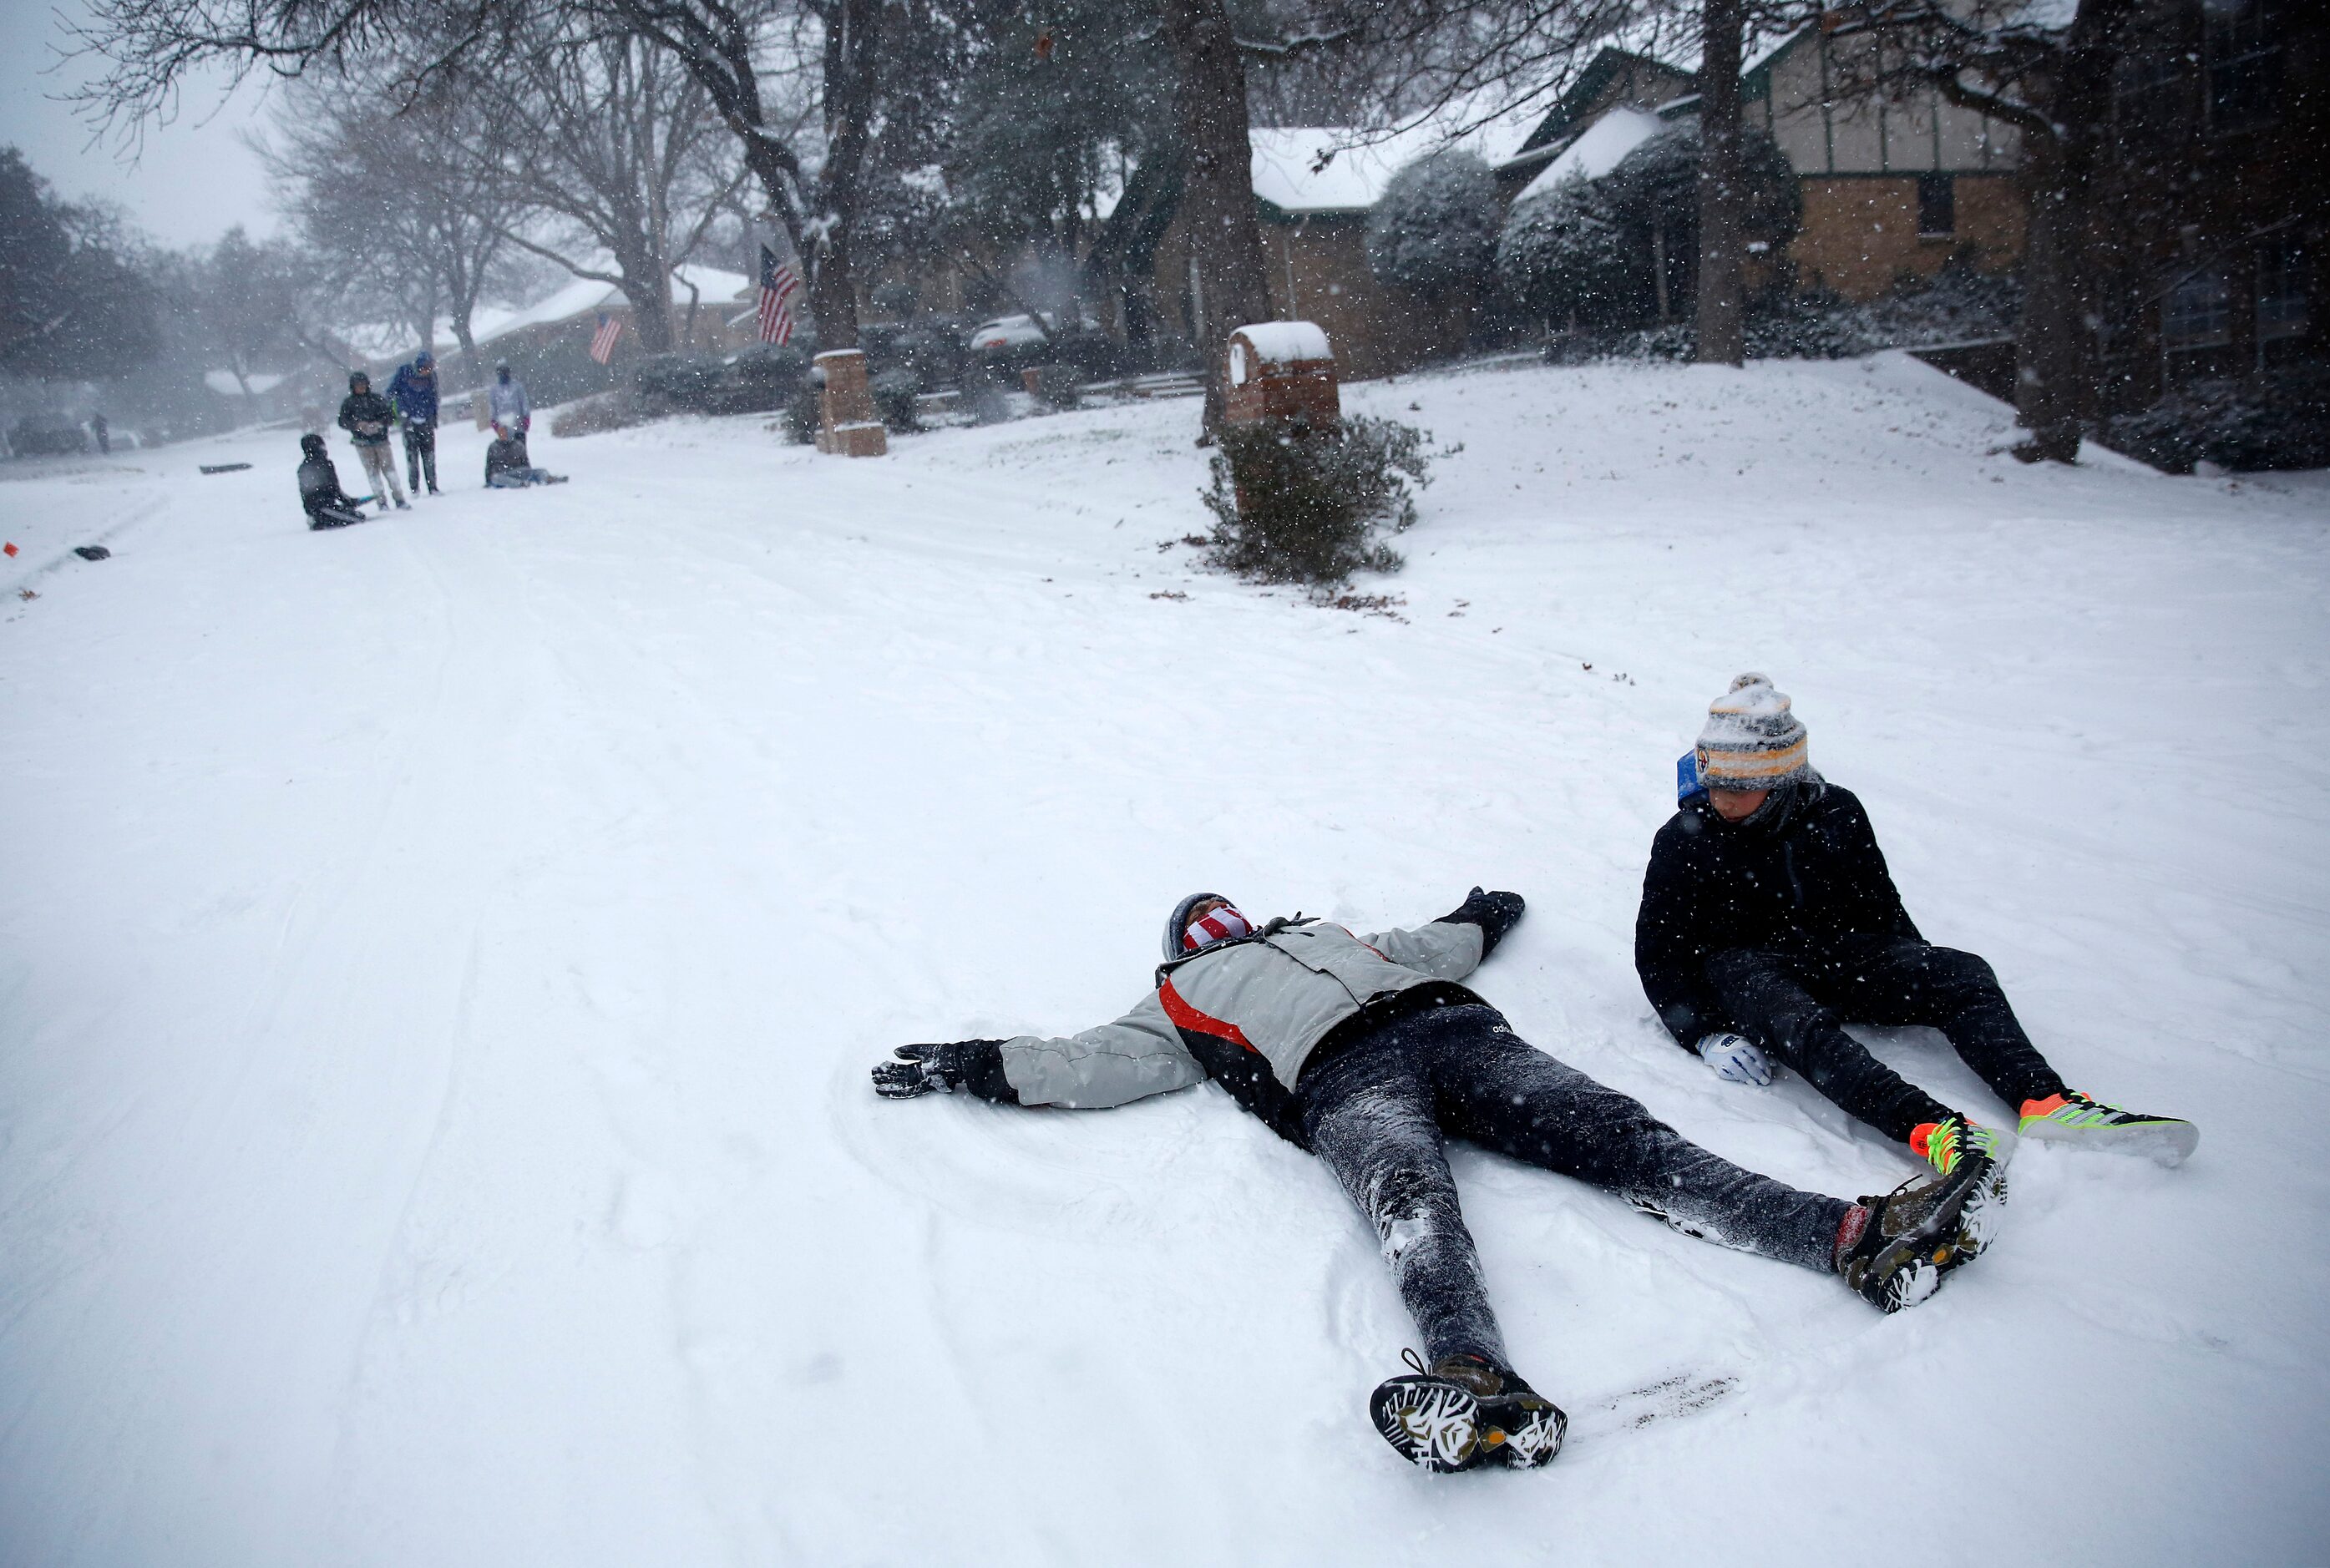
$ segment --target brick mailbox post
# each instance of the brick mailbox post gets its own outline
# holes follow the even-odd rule
[[[1231,334],[1228,344],[1225,419],[1231,423],[1251,423],[1272,420],[1302,420],[1320,429],[1340,423],[1339,383],[1330,344],[1323,328],[1312,322],[1268,322],[1240,326]]]
[[[825,377],[819,397],[820,420],[816,444],[821,452],[855,458],[876,457],[886,454],[886,432],[873,404],[863,351],[852,349],[819,353],[813,363]]]

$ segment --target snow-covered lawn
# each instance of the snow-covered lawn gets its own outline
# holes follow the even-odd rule
[[[1397,619],[1320,609],[1192,571],[1201,468],[1188,401],[902,439],[886,462],[823,460],[738,419],[536,444],[571,486],[485,495],[473,434],[448,432],[445,498],[333,534],[298,525],[289,437],[245,438],[0,475],[0,1558],[15,1564],[1798,1562],[2297,1563],[2330,1539],[2330,1045],[2329,492],[2316,476],[2218,481],[2018,467],[2000,409],[1905,360],[1719,371],[1514,368],[1354,388],[1348,400],[1463,442],[1424,498]],[[1521,1370],[1574,1415],[1572,1447],[1545,1473],[1435,1478],[1403,1468],[1366,1424],[1362,1402],[1413,1337],[1371,1242],[1325,1171],[1207,1088],[1102,1115],[875,1099],[866,1068],[894,1043],[1087,1026],[1141,994],[1170,903],[1200,885],[1270,912],[1397,923],[1440,914],[1477,881],[1525,893],[1532,914],[1477,980],[1527,1034],[1740,1161],[1844,1196],[1890,1188],[1912,1167],[1790,1078],[1766,1091],[1725,1085],[1658,1030],[1630,966],[1640,867],[1706,702],[1739,669],[1768,670],[1810,725],[1814,762],[1863,796],[1926,933],[1991,958],[2033,1033],[2075,1086],[2203,1126],[2186,1169],[2025,1149],[2005,1239],[1924,1309],[1882,1319],[1827,1279],[1688,1241],[1573,1183],[1465,1152],[1457,1171]],[[1979,1115],[2004,1114],[1935,1036],[1904,1031],[1886,1058]]]

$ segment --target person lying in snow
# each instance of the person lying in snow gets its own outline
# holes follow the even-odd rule
[[[303,436],[300,443],[303,459],[297,473],[301,502],[312,530],[343,526],[365,521],[359,500],[346,496],[341,490],[335,466],[327,455],[323,437],[313,433]]]
[[[2021,1136],[2067,1146],[2136,1152],[2174,1166],[2194,1151],[2198,1129],[2185,1120],[2132,1113],[2070,1090],[2022,1031],[1989,965],[1976,955],[1928,944],[1908,915],[1860,800],[1809,767],[1806,730],[1766,675],[1741,674],[1713,704],[1695,751],[1679,762],[1681,808],[1654,837],[1636,929],[1636,966],[1648,997],[1672,1034],[1729,1081],[1762,1085],[1772,1081],[1767,1053],[1800,1072],[1822,1095],[1948,1175],[1976,1150],[1994,1164],[1987,1201],[2004,1200],[2004,1139],[1897,1076],[1845,1032],[1843,1022],[1935,1026],[2006,1104],[2019,1108]]]
[[[1532,1047],[1461,980],[1492,952],[1525,908],[1518,894],[1474,890],[1453,913],[1416,928],[1361,936],[1324,920],[1277,919],[1257,927],[1220,894],[1191,894],[1172,911],[1151,989],[1120,1020],[1072,1036],[908,1044],[872,1070],[876,1092],[894,1099],[958,1090],[1015,1105],[1103,1109],[1211,1079],[1279,1134],[1324,1160],[1373,1226],[1425,1347],[1414,1374],[1385,1381],[1369,1402],[1376,1428],[1403,1457],[1431,1470],[1540,1467],[1559,1450],[1568,1419],[1511,1369],[1444,1152],[1450,1134],[1612,1192],[1683,1233],[1838,1275],[1886,1312],[1919,1301],[1985,1244],[1990,1216],[1973,1203],[1988,1162],[1971,1153],[1951,1176],[1855,1203],[1793,1189],[1697,1148],[1636,1103]]]

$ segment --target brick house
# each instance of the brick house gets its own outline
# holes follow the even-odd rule
[[[1465,347],[1474,303],[1460,298],[1436,306],[1380,282],[1367,261],[1366,231],[1370,212],[1393,175],[1420,156],[1452,145],[1444,129],[1427,124],[1388,137],[1347,128],[1255,128],[1251,133],[1254,186],[1274,312],[1279,320],[1312,320],[1327,330],[1342,376],[1361,379],[1392,373]],[[1158,249],[1153,288],[1153,317],[1165,333],[1185,344],[1206,340],[1238,325],[1208,319],[1183,226],[1177,217]],[[1492,126],[1453,144],[1479,152],[1495,167],[1521,138],[1521,128]]]
[[[2330,140],[2330,10],[2289,0],[2149,0],[2113,83],[2110,146],[2089,238],[2097,272],[2106,411],[2139,408],[2182,382],[2248,374],[2330,356],[2323,302],[2330,297],[2330,183],[2322,173],[2322,149]]]

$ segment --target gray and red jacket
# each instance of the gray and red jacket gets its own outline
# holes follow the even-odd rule
[[[1273,920],[1253,936],[1223,941],[1158,966],[1155,987],[1120,1019],[1066,1038],[1023,1036],[996,1043],[998,1053],[966,1085],[975,1093],[1031,1106],[1104,1109],[1212,1079],[1291,1142],[1304,1143],[1293,1093],[1305,1064],[1369,1026],[1425,1006],[1481,1000],[1457,982],[1479,966],[1488,940],[1482,925],[1452,919],[1362,937],[1336,923]]]

